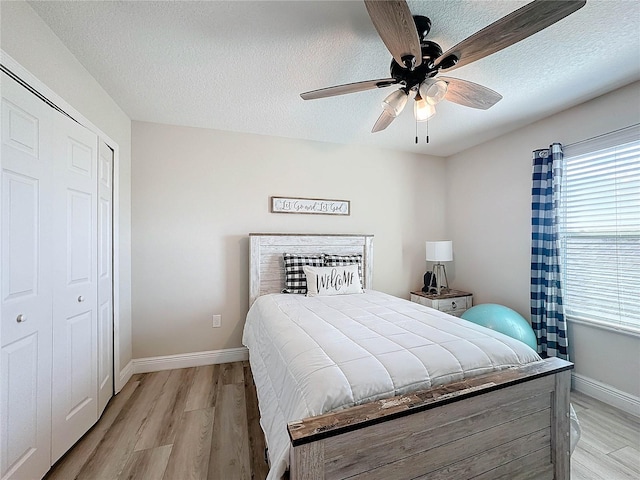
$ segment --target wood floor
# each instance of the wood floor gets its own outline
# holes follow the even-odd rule
[[[577,392],[572,392],[571,400],[581,425],[582,436],[571,458],[572,480],[609,480],[628,479],[636,480],[640,479],[640,419]]]
[[[250,370],[247,362],[233,363],[134,375],[120,393],[111,400],[99,422],[54,466],[47,476],[48,480],[97,479],[176,480],[202,479],[223,480],[264,479],[267,473],[264,439],[259,425],[257,403]]]
[[[233,363],[134,375],[120,393],[112,399],[99,422],[56,464],[47,476],[47,480],[98,479],[173,480],[203,479],[224,480],[265,479],[267,471],[264,455],[264,439],[258,423],[257,401],[248,363]],[[581,422],[582,438],[572,457],[572,480],[636,480],[640,478],[640,420],[581,394],[572,392],[572,402]]]

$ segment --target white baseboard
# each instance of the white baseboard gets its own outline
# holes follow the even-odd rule
[[[578,374],[572,373],[572,386],[575,390],[635,416],[640,417],[640,398],[617,389],[611,386]]]
[[[244,347],[220,350],[197,352],[164,356],[140,358],[132,360],[134,373],[146,373],[164,370],[193,367],[207,365],[243,361],[248,359],[248,350]]]

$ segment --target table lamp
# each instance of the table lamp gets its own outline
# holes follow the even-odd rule
[[[440,262],[453,261],[452,245],[452,241],[426,241],[426,260],[435,262],[433,266],[433,274],[436,278],[437,294],[440,295],[442,290],[448,290],[448,281],[446,275],[445,265]]]

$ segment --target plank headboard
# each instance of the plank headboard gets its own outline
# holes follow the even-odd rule
[[[284,287],[284,266],[283,253],[310,254],[318,254],[322,253],[344,255],[363,254],[363,285],[365,289],[372,289],[373,259],[373,235],[341,234],[274,234],[250,233],[250,268],[249,307],[261,295],[281,292]]]

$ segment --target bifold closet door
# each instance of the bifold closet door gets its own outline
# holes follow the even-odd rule
[[[3,74],[0,81],[2,90],[2,122],[1,141],[2,145],[1,200],[1,327],[0,364],[0,479],[37,479],[42,477],[50,467],[51,428],[51,391],[52,303],[51,276],[52,160],[49,148],[51,137],[50,107]]]
[[[98,381],[97,362],[98,351],[97,312],[97,187],[98,140],[97,136],[67,117],[59,114],[54,123],[53,150],[54,173],[53,194],[53,348],[52,403],[52,463],[57,461],[98,419],[97,385]]]
[[[100,142],[98,164],[98,322],[98,417],[103,412],[114,391],[113,366],[113,227],[112,223],[113,215],[113,152],[104,142]]]

